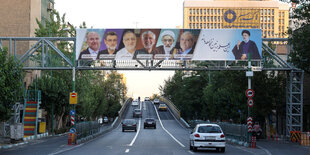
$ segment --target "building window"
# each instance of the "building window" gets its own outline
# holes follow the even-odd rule
[[[199,28],[199,24],[197,22],[196,27]]]
[[[211,18],[211,22],[213,22],[213,16],[209,17]]]
[[[206,9],[204,9],[204,14],[206,14]]]
[[[268,31],[268,36],[270,36],[270,31]]]
[[[189,21],[192,21],[192,19],[190,15],[189,17]]]
[[[221,10],[219,9],[218,9],[218,13],[219,15]]]
[[[209,24],[208,22],[207,27],[209,30]]]
[[[264,37],[268,36],[267,35],[266,31],[264,31]]]
[[[195,29],[195,24],[193,24],[193,29]]]
[[[213,9],[211,9],[211,14],[213,14]]]
[[[191,30],[191,24],[190,22],[189,27]]]
[[[272,15],[274,15],[274,9],[272,9]]]
[[[284,31],[284,26],[282,26],[282,30]]]
[[[270,24],[268,24],[268,29],[270,29]]]
[[[204,28],[206,28],[206,24],[204,22]]]
[[[220,24],[218,24],[218,28],[220,28]]]
[[[197,15],[196,17],[197,23],[199,21],[199,17]]]
[[[271,20],[272,18],[272,22],[274,22],[274,17],[272,16]]]
[[[281,20],[279,18],[279,24],[281,24]]]
[[[206,17],[204,15],[204,22],[206,22]]]
[[[264,24],[264,28],[267,29],[267,24]]]
[[[211,29],[213,29],[213,24],[211,22]]]
[[[261,17],[261,22],[263,22],[263,17],[261,15],[260,19]]]
[[[268,15],[268,22],[270,22],[270,17]]]
[[[217,18],[215,16],[214,19],[215,23],[217,20]]]
[[[217,14],[217,9],[216,10],[215,8],[214,13]]]
[[[266,23],[267,21],[267,17],[265,15],[264,20]]]
[[[207,19],[208,23],[210,21],[210,17],[208,15]]]
[[[219,19],[221,19],[219,15],[218,18],[219,23],[221,20]]]
[[[200,16],[200,20],[202,23],[202,16]]]
[[[274,36],[274,32],[273,31],[271,32],[272,36]]]
[[[193,22],[195,22],[195,17],[193,15]]]
[[[192,9],[189,9],[189,14],[192,14]]]
[[[261,9],[261,15],[263,15],[263,9]]]
[[[267,15],[267,9],[264,9],[265,15]]]
[[[207,9],[207,14],[209,14],[209,9]]]
[[[263,24],[261,24],[261,29],[263,29]]]
[[[202,24],[200,24],[200,28],[202,28]]]
[[[272,24],[272,29],[274,29],[274,24]]]
[[[221,27],[223,27],[223,24],[221,24]]]
[[[200,9],[200,14],[202,14],[202,9]]]
[[[217,25],[215,23],[214,26],[215,30],[217,27]]]
[[[268,15],[270,15],[270,9],[268,9]]]

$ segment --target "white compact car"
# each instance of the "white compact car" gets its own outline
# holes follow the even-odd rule
[[[159,104],[160,102],[161,101],[157,98],[154,99],[154,104]]]
[[[197,148],[216,148],[217,151],[225,152],[225,136],[220,126],[216,124],[197,124],[195,128],[193,130],[190,135],[190,149],[194,151],[197,151]]]

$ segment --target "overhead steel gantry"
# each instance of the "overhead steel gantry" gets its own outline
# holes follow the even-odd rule
[[[83,60],[77,61],[75,59],[75,48],[72,52],[68,47],[68,52],[63,52],[56,47],[60,44],[58,43],[65,42],[70,43],[72,47],[75,47],[76,38],[70,37],[30,37],[32,38],[24,37],[0,37],[0,49],[4,46],[8,46],[9,54],[10,55],[14,56],[16,61],[23,64],[23,70],[73,70],[73,77],[75,77],[75,71],[78,70],[156,70],[169,70],[218,71],[224,70],[241,71],[248,71],[247,61],[202,61],[168,60],[105,60],[87,61]],[[286,101],[286,135],[289,136],[289,131],[302,131],[303,125],[302,118],[303,120],[303,80],[304,74],[303,70],[298,69],[288,63],[275,53],[266,43],[267,41],[287,42],[287,39],[279,38],[263,38],[263,45],[262,47],[267,54],[263,57],[261,61],[252,61],[252,67],[260,70],[271,71],[285,71],[287,76]],[[18,48],[19,44],[24,44],[27,43],[28,47],[26,53],[24,48]],[[269,60],[275,61],[272,65],[268,65]],[[20,55],[16,54],[18,50],[23,51],[17,53],[24,53],[26,54]],[[287,44],[287,51],[290,52],[289,46]]]

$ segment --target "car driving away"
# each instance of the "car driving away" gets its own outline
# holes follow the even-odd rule
[[[140,109],[134,109],[133,112],[133,117],[141,117],[142,115],[142,110]]]
[[[132,104],[130,105],[134,106],[138,106],[139,104],[137,100],[132,101]]]
[[[125,119],[122,123],[122,132],[124,132],[126,130],[132,130],[136,132],[137,130],[137,123],[135,119]]]
[[[153,104],[159,104],[160,102],[161,101],[157,98],[155,98],[153,102],[155,103]]]
[[[156,129],[156,122],[154,118],[146,118],[144,124],[144,129],[148,127],[154,127],[152,128]]]
[[[225,136],[220,126],[216,124],[197,124],[195,128],[193,130],[190,135],[190,150],[197,151],[198,148],[216,148],[216,150],[221,152],[225,152]]]
[[[167,107],[166,104],[160,104],[158,108],[158,111],[167,111]]]
[[[144,101],[150,101],[150,98],[149,97],[145,97]]]

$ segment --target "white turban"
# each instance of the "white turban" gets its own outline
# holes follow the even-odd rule
[[[175,35],[174,32],[170,31],[171,30],[167,30],[163,32],[162,33],[162,37],[166,36],[167,35],[171,36],[174,40],[175,39]]]

